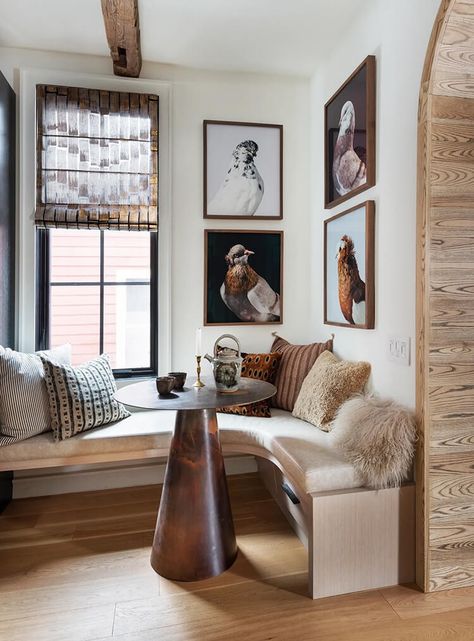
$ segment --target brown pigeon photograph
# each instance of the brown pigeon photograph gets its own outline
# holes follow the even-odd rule
[[[344,84],[325,105],[325,207],[330,208],[375,184],[375,56],[369,56],[354,72]]]
[[[374,326],[374,201],[369,201],[332,217],[325,221],[325,264],[324,323],[370,329]]]
[[[221,231],[205,230],[205,315],[204,324],[209,325],[246,324],[278,324],[282,322],[282,266],[283,232],[255,231]]]

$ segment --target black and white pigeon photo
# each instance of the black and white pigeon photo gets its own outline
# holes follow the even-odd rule
[[[264,181],[255,164],[255,159],[258,152],[258,144],[252,140],[247,140],[238,144],[233,151],[231,163],[224,180],[209,204],[208,209],[208,215],[251,216],[256,213],[264,195]]]
[[[254,270],[248,263],[249,257],[255,253],[240,244],[232,246],[225,258],[228,269],[220,290],[221,297],[226,306],[243,322],[274,322],[280,320],[280,295],[274,291],[267,281]]]

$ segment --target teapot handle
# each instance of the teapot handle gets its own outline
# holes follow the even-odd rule
[[[214,347],[214,356],[217,357],[217,347],[219,343],[220,340],[224,338],[228,338],[232,340],[236,343],[238,351],[238,357],[241,357],[241,352],[239,340],[233,335],[229,334],[222,334],[216,341]]]

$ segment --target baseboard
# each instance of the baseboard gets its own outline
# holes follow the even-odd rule
[[[138,461],[98,465],[80,466],[51,469],[40,469],[29,471],[15,472],[13,479],[13,499],[110,489],[146,485],[159,484],[163,482],[166,464],[164,460]],[[225,457],[226,474],[231,475],[257,472],[256,459],[252,456],[234,456]]]

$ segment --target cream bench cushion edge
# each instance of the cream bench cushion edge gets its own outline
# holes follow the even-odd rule
[[[272,418],[245,417],[227,414],[218,414],[220,438],[224,453],[245,453],[267,457],[275,463],[306,493],[331,491],[360,487],[361,483],[352,465],[345,461],[335,442],[333,434],[323,432],[283,410],[273,410]],[[41,468],[75,464],[167,456],[174,425],[175,411],[134,411],[131,416],[117,423],[85,432],[65,441],[55,442],[50,431],[24,441],[0,448],[0,471]]]

